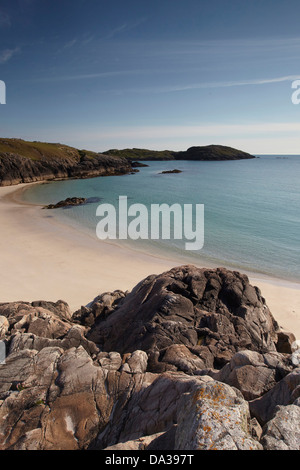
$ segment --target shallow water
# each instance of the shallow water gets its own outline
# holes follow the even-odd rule
[[[144,204],[150,210],[151,204],[204,204],[204,213],[205,227],[203,248],[198,251],[185,251],[184,246],[185,240],[125,240],[120,242],[135,249],[157,254],[180,257],[187,262],[194,262],[206,260],[210,264],[245,270],[293,281],[300,281],[300,156],[261,156],[257,159],[219,162],[166,161],[160,162],[145,162],[150,166],[139,169],[139,173],[130,175],[103,177],[81,180],[71,180],[30,186],[24,193],[23,200],[41,204],[55,203],[65,198],[74,196],[90,198],[97,198],[85,205],[64,209],[53,210],[49,214],[91,234],[96,237],[96,226],[100,219],[96,215],[97,206],[102,202],[113,204],[117,209],[119,196],[127,196],[129,205],[136,203]],[[158,174],[164,170],[171,170],[175,168],[180,169],[183,173],[173,174]]]

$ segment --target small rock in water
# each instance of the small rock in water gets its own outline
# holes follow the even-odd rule
[[[46,206],[44,206],[44,208],[49,209],[54,209],[64,207],[75,206],[83,204],[87,202],[87,200],[86,198],[76,197],[72,197],[61,201],[55,204],[50,204]]]
[[[160,174],[176,173],[180,173],[183,171],[176,169],[172,169],[174,170],[166,170],[161,172]]]

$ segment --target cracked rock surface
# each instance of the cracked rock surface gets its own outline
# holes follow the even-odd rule
[[[300,450],[300,437],[297,431],[300,426],[300,367],[295,359],[298,350],[292,334],[280,330],[258,288],[251,285],[246,275],[224,269],[200,269],[190,265],[178,267],[156,276],[152,275],[142,281],[130,292],[115,291],[100,294],[88,305],[73,313],[64,301],[13,302],[0,304],[0,339],[6,344],[6,360],[0,367],[0,449],[39,450],[119,449],[124,450],[261,450],[265,449]]]

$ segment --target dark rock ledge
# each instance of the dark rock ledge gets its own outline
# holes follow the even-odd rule
[[[151,275],[142,281],[130,292],[115,291],[101,294],[88,305],[73,313],[64,301],[13,302],[0,304],[0,338],[6,344],[7,354],[5,364],[0,365],[0,450],[108,449],[145,450],[270,450],[300,450],[300,352],[291,333],[283,332],[274,319],[259,289],[251,285],[246,275],[224,269],[200,269],[189,265],[175,268],[160,275]]]

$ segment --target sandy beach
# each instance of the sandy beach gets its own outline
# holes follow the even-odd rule
[[[158,274],[182,263],[175,259],[170,260],[146,254],[94,239],[79,231],[56,220],[51,212],[43,210],[38,206],[20,202],[21,192],[27,185],[0,187],[0,222],[1,226],[0,247],[0,267],[1,277],[0,302],[46,300],[50,301],[65,300],[73,311],[88,303],[101,293],[117,289],[130,290],[141,280],[151,274]],[[297,339],[300,339],[300,284],[293,284],[288,282],[264,278],[254,275],[248,274],[252,284],[259,287],[273,315],[281,327],[294,333]]]

